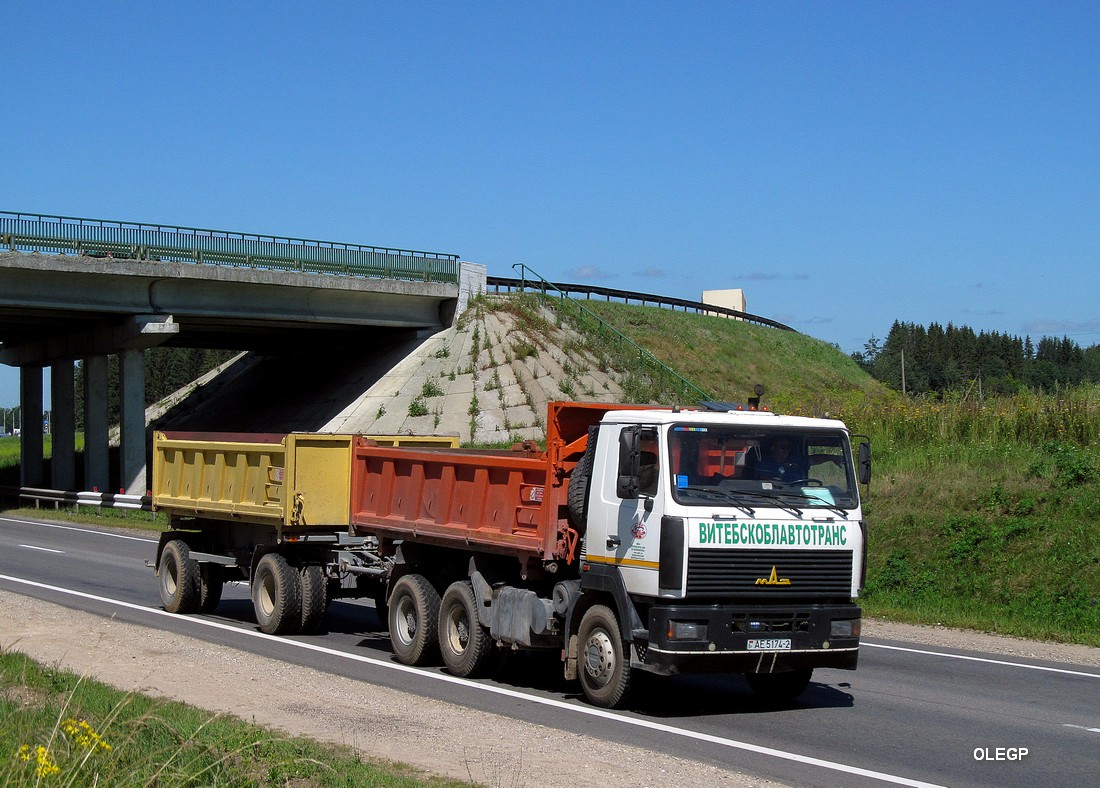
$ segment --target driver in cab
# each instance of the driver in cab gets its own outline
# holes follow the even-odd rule
[[[792,439],[786,436],[777,436],[768,443],[765,452],[764,458],[758,461],[755,468],[756,479],[773,481],[790,482],[806,479],[807,474],[807,467],[795,449]]]

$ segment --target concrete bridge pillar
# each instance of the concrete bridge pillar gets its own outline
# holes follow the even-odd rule
[[[51,403],[50,428],[52,447],[51,472],[52,488],[62,490],[74,490],[76,485],[75,432],[75,384],[74,365],[72,360],[55,361],[51,366]]]
[[[105,354],[86,357],[83,361],[84,377],[84,487],[88,491],[110,492],[109,458],[108,391],[108,358]]]
[[[122,485],[126,493],[132,495],[144,495],[146,491],[146,448],[144,351],[140,349],[122,349],[120,353],[120,460]]]
[[[45,486],[43,440],[43,366],[20,366],[21,439],[20,443],[21,461],[21,486],[41,488]]]

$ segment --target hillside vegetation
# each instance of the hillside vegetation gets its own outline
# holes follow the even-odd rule
[[[874,451],[874,475],[865,512],[870,531],[868,579],[863,598],[866,613],[921,623],[951,625],[1002,633],[1100,646],[1100,385],[1080,386],[1046,394],[1027,393],[989,397],[904,397],[879,385],[838,349],[806,336],[726,319],[593,301],[585,305],[718,399],[742,400],[756,381],[768,387],[765,401],[773,410],[810,415],[830,414],[843,418],[853,432],[869,435]]]
[[[868,375],[850,358],[829,344],[795,332],[785,331],[724,318],[651,307],[631,306],[612,302],[586,301],[583,306],[595,312],[717,400],[742,401],[751,394],[754,384],[761,383],[767,388],[766,400],[775,409],[826,407],[831,403],[856,395],[875,398],[887,396],[888,390]]]

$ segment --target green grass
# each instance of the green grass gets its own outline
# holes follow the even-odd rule
[[[44,667],[18,652],[0,653],[0,775],[0,786],[65,785],[185,786],[202,785],[235,786],[459,786],[465,783],[427,777],[411,768],[387,762],[365,760],[350,749],[285,735],[223,715],[215,715],[183,704],[123,692],[72,673]]]
[[[1096,386],[1048,397],[1028,395],[990,400],[984,404],[916,402],[881,407],[879,414],[864,413],[866,432],[884,435],[876,447],[874,478],[866,515],[871,528],[868,581],[862,602],[870,614],[923,623],[939,623],[1031,638],[1100,645],[1100,444]]]
[[[20,460],[20,447],[21,443],[19,437],[8,436],[0,438],[0,468],[6,468],[19,465]]]
[[[631,306],[612,302],[586,301],[584,305],[687,379],[720,400],[744,402],[758,382],[766,387],[764,402],[775,410],[788,410],[795,406],[823,412],[836,400],[855,395],[877,399],[888,396],[887,389],[872,379],[847,356],[833,346],[805,335],[755,325],[741,321],[651,307]]]
[[[127,528],[140,530],[163,531],[167,529],[167,518],[164,514],[139,510],[104,508],[87,506],[55,508],[51,505],[43,504],[42,508],[24,507],[3,509],[0,505],[0,515],[11,518],[43,519],[59,522],[69,522],[115,528]]]

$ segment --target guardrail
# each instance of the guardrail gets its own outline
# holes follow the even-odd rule
[[[53,508],[84,506],[104,508],[129,509],[152,511],[151,497],[147,495],[136,495],[116,494],[82,491],[68,491],[39,488],[0,486],[0,498],[34,503],[34,508],[42,508],[42,504],[53,504]]]
[[[502,287],[507,293],[516,290],[521,292],[532,288],[545,291],[544,285],[548,285],[559,292],[570,296],[576,294],[585,295],[587,301],[594,295],[604,296],[606,300],[621,299],[627,304],[634,301],[643,306],[652,305],[673,309],[680,308],[686,311],[725,316],[764,326],[795,332],[793,328],[774,320],[742,311],[701,302],[592,285],[564,283],[548,283],[540,277],[537,282],[522,277],[518,278],[487,276],[487,285],[499,293]]]
[[[661,380],[663,387],[677,392],[681,396],[687,398],[696,398],[700,401],[711,400],[711,396],[689,381],[617,329],[612,326],[598,314],[584,307],[580,301],[569,297],[561,288],[543,278],[535,271],[522,263],[516,263],[512,267],[519,270],[522,276],[521,281],[531,285],[531,289],[549,299],[549,289],[560,292],[559,304],[566,305],[575,310],[577,318],[594,330],[607,336],[615,345],[621,357],[624,349],[637,356],[638,365],[649,374]],[[526,277],[529,272],[533,279]]]
[[[459,283],[459,257],[451,254],[175,226],[0,211],[0,245],[11,251],[40,251],[132,260],[180,262],[347,276],[432,282]]]

